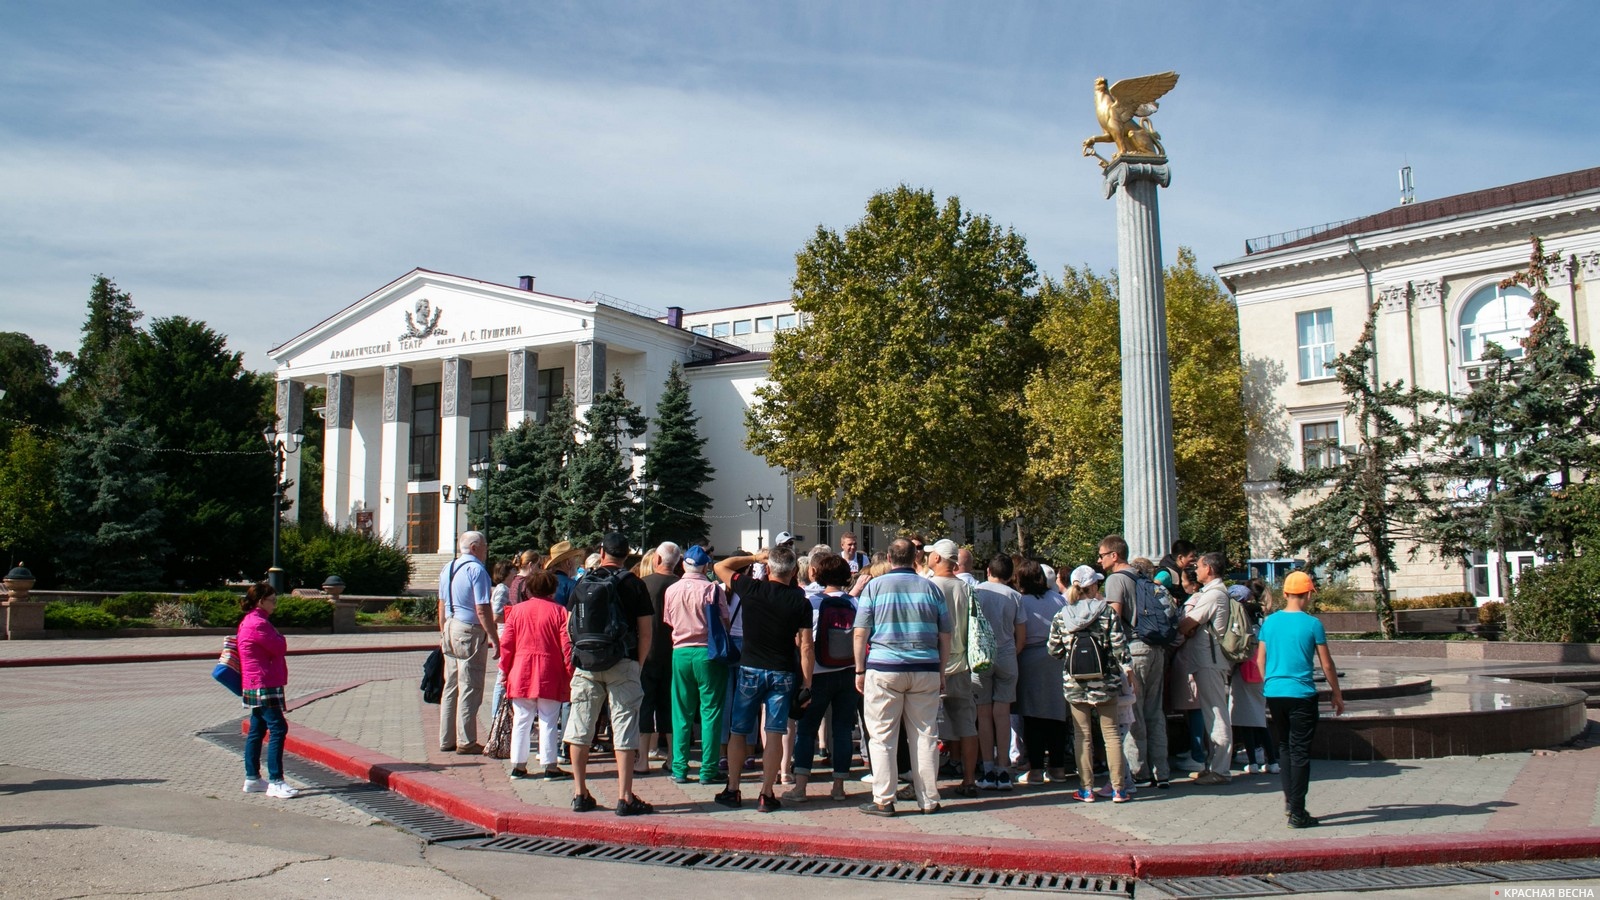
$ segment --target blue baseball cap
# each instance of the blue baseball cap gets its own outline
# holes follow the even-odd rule
[[[686,565],[690,565],[700,569],[704,568],[712,563],[712,559],[705,549],[697,545],[693,545],[686,550],[683,555],[683,559]]]

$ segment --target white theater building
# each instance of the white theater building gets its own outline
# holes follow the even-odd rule
[[[744,416],[767,372],[767,350],[776,331],[799,325],[791,304],[784,302],[690,314],[674,308],[661,315],[597,294],[584,301],[538,292],[527,275],[514,287],[416,268],[270,351],[275,368],[279,420],[291,431],[300,427],[306,386],[326,387],[323,510],[333,525],[357,527],[391,539],[416,556],[450,554],[453,533],[466,528],[466,507],[445,501],[442,486],[485,485],[471,472],[472,462],[488,458],[491,439],[522,422],[546,417],[555,399],[571,391],[580,412],[620,374],[629,398],[651,416],[672,362],[683,363],[715,479],[703,488],[714,502],[707,516],[718,552],[766,545],[782,529],[817,536],[817,503],[795,498],[786,475],[744,449]],[[770,509],[759,516],[745,500],[758,494],[774,498]],[[290,456],[287,478],[298,483],[299,454]],[[653,435],[647,432],[636,445],[647,448]]]
[[[1247,488],[1252,556],[1273,556],[1289,508],[1271,477],[1279,462],[1299,467],[1335,459],[1356,444],[1343,395],[1325,365],[1356,343],[1372,303],[1379,303],[1376,337],[1378,378],[1459,396],[1467,392],[1480,371],[1479,357],[1489,340],[1515,354],[1530,325],[1530,293],[1518,287],[1500,288],[1500,282],[1529,263],[1531,235],[1542,238],[1546,252],[1559,254],[1562,262],[1549,270],[1550,293],[1575,341],[1594,348],[1600,335],[1594,296],[1600,290],[1600,167],[1429,201],[1410,202],[1378,214],[1248,242],[1246,255],[1215,269],[1236,299],[1248,397],[1261,398],[1264,429],[1251,436]],[[1499,598],[1497,580],[1490,575],[1491,555],[1482,553],[1468,560],[1431,558],[1426,548],[1414,563],[1401,547],[1401,570],[1392,581],[1397,597],[1470,589],[1482,599]],[[1514,573],[1536,563],[1530,546],[1513,554]],[[1367,588],[1358,570],[1352,580]]]

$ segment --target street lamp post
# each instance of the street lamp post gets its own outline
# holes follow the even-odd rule
[[[459,507],[469,501],[472,490],[470,485],[464,483],[455,487],[456,498],[451,500],[452,486],[444,483],[440,488],[442,501],[454,507],[452,511],[452,539],[451,546],[453,555],[459,548]]]
[[[771,509],[775,501],[774,497],[770,495],[763,496],[759,494],[753,496],[747,495],[747,507],[754,509],[757,513],[758,519],[757,550],[761,550],[764,539],[763,517],[765,512]]]
[[[643,482],[638,485],[638,493],[640,504],[641,547],[647,555],[650,549],[650,538],[651,524],[648,509],[648,505],[651,499],[660,488],[660,484],[653,482]]]
[[[469,466],[469,471],[473,477],[478,478],[482,489],[485,493],[485,501],[483,511],[483,525],[482,530],[488,539],[491,522],[490,499],[491,476],[495,473],[504,473],[508,467],[504,462],[493,463],[489,458],[485,457],[474,460]]]
[[[268,581],[275,593],[284,593],[287,588],[283,570],[280,565],[281,529],[281,513],[285,489],[284,474],[287,456],[298,451],[304,438],[304,431],[280,432],[270,423],[262,430],[262,436],[273,458],[274,472],[273,512],[272,517],[272,565],[268,572]]]

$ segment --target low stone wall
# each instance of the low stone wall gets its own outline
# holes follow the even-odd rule
[[[1555,663],[1600,663],[1600,644],[1520,642],[1509,641],[1393,640],[1329,640],[1329,646],[1336,659],[1402,657],[1411,658],[1486,661]]]
[[[1378,632],[1380,628],[1377,616],[1374,611],[1318,611],[1312,614],[1323,624],[1325,631],[1331,634],[1358,634]]]

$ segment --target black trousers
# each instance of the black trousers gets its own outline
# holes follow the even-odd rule
[[[1052,768],[1060,768],[1070,772],[1075,768],[1072,758],[1068,752],[1069,722],[1028,716],[1022,716],[1023,736],[1030,768],[1038,773],[1048,766]]]
[[[1292,815],[1306,815],[1305,802],[1310,778],[1310,750],[1319,718],[1318,698],[1293,698],[1267,697],[1267,702],[1272,730],[1280,749],[1279,756],[1283,788],[1288,812]]]

